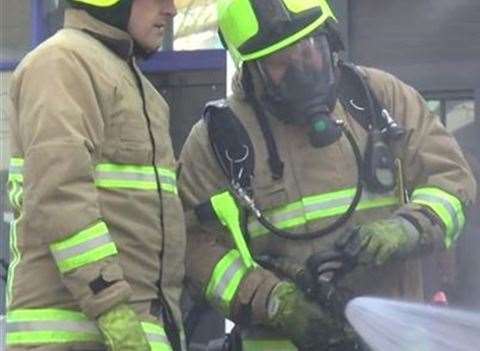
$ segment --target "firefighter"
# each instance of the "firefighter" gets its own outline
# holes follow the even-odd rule
[[[466,208],[475,196],[475,182],[458,145],[428,108],[420,94],[393,76],[380,70],[352,65],[339,59],[342,43],[334,26],[336,19],[326,0],[219,0],[218,5],[219,31],[223,42],[238,65],[238,71],[233,80],[233,94],[225,100],[207,104],[203,117],[193,128],[181,153],[182,172],[179,179],[180,194],[187,212],[187,275],[189,285],[237,325],[240,348],[244,350],[354,350],[359,344],[343,318],[344,303],[358,294],[422,300],[422,279],[419,257],[432,249],[450,247],[462,230]]]
[[[10,237],[12,252],[8,286],[7,350],[183,350],[184,341],[179,308],[179,298],[184,271],[185,238],[183,213],[176,185],[176,166],[169,134],[169,107],[136,65],[136,57],[154,54],[161,44],[167,22],[177,13],[172,0],[69,0],[64,27],[24,58],[12,76],[10,94],[11,159],[9,176],[10,198],[16,212]]]

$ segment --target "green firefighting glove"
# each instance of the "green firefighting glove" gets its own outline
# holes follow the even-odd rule
[[[272,291],[268,300],[268,320],[267,325],[277,330],[284,335],[289,337],[302,351],[315,350],[319,351],[328,350],[331,344],[337,342],[342,336],[342,332],[341,328],[334,318],[325,311],[318,305],[308,300],[305,296],[293,283],[285,282],[280,282]]]
[[[412,253],[419,247],[420,241],[420,234],[416,227],[408,220],[402,217],[398,216],[389,219],[376,221],[361,226],[347,233],[338,239],[335,246],[348,256],[355,257],[358,264],[371,265],[382,265],[392,261],[392,260],[405,258]]]
[[[121,304],[114,307],[100,316],[97,321],[98,326],[105,340],[108,351],[149,351],[150,347],[145,333],[142,328],[140,321],[137,315],[130,307],[125,304]]]

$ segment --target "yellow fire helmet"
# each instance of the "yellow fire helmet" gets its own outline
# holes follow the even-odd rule
[[[80,3],[92,6],[105,8],[106,7],[110,7],[115,5],[121,1],[123,0],[69,0],[73,3]]]
[[[130,16],[132,4],[134,0],[67,0],[71,7],[76,8],[84,9],[94,17],[101,21],[125,31],[127,30],[128,23]]]
[[[247,61],[259,59],[282,49],[304,38],[330,21],[337,22],[336,18],[327,0],[219,0],[217,4],[219,31],[222,38],[237,65]]]

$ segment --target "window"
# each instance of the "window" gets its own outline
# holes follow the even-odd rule
[[[473,97],[461,96],[448,96],[446,97],[428,99],[428,104],[431,110],[439,116],[449,132],[451,132],[465,153],[473,155],[478,158],[479,153],[478,140],[479,133],[480,133],[479,124],[475,122],[475,105]]]
[[[176,2],[178,13],[174,20],[174,41],[173,48],[176,50],[188,50],[211,49],[222,48],[221,44],[217,34],[217,25],[216,0],[180,0]]]
[[[445,100],[445,119],[446,125],[448,130],[453,133],[462,129],[474,123],[475,119],[474,104],[474,100]]]
[[[475,110],[473,94],[466,92],[460,93],[439,94],[431,93],[425,94],[429,108],[434,113],[439,116],[444,124],[450,132],[455,133],[474,123],[475,121]]]

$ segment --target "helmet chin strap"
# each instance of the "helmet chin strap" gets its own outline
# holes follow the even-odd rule
[[[154,55],[156,52],[155,50],[151,51],[148,51],[146,50],[142,47],[134,40],[134,44],[133,51],[135,57],[141,59],[146,60]]]

